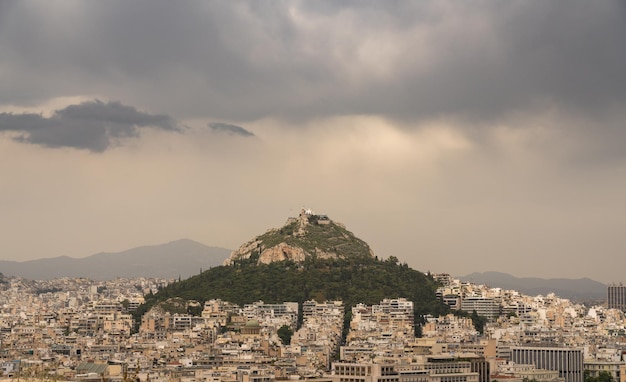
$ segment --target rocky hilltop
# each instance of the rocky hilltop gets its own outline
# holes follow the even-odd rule
[[[210,299],[219,299],[242,305],[261,300],[267,303],[281,303],[287,301],[302,303],[313,299],[317,301],[342,300],[347,308],[362,303],[369,305],[376,304],[385,298],[406,298],[414,302],[415,318],[428,313],[434,316],[446,315],[450,308],[436,296],[435,292],[438,285],[433,278],[419,271],[409,268],[406,263],[401,264],[394,255],[383,260],[374,255],[367,243],[356,237],[341,224],[311,211],[302,211],[298,217],[291,218],[280,228],[271,229],[246,243],[232,253],[222,266],[213,267],[187,279],[172,283],[153,294],[145,295],[146,303],[134,312],[139,323],[141,315],[157,304],[175,314],[180,305],[172,298],[181,298],[187,301],[195,301],[201,304]]]
[[[303,209],[298,217],[290,217],[283,227],[271,229],[264,233],[245,243],[238,249],[232,252],[228,259],[224,260],[224,265],[231,265],[242,260],[254,261],[258,264],[269,264],[275,262],[288,260],[296,262],[301,262],[310,257],[321,259],[341,259],[359,257],[373,258],[374,254],[369,245],[346,229],[344,225],[338,222],[334,222],[325,215],[318,215],[309,210]]]

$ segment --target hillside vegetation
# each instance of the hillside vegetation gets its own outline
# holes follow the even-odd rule
[[[281,303],[287,301],[302,302],[313,299],[321,302],[327,300],[342,300],[348,309],[357,303],[376,304],[385,298],[395,298],[404,297],[414,302],[416,317],[423,314],[438,314],[448,312],[448,307],[435,297],[436,282],[430,277],[403,264],[399,264],[395,256],[383,261],[375,258],[320,259],[311,257],[300,263],[289,261],[274,262],[269,264],[257,264],[256,258],[240,259],[230,266],[221,266],[210,269],[199,275],[172,284],[162,289],[157,294],[146,295],[146,302],[137,313],[141,314],[157,302],[176,297],[203,302],[210,299],[220,299],[242,305],[261,300],[267,303]]]
[[[324,225],[318,224],[316,216],[312,216],[308,218],[308,224],[303,229],[303,233],[299,234],[299,223],[295,220],[288,223],[280,229],[271,230],[256,238],[261,249],[270,248],[284,242],[288,245],[301,248],[309,254],[314,254],[317,252],[327,252],[340,254],[343,257],[371,257],[371,250],[367,243],[360,239],[354,236],[354,234],[341,225],[331,221]]]
[[[435,297],[437,285],[432,278],[401,263],[394,256],[382,261],[374,255],[368,244],[347,230],[343,224],[334,222],[324,215],[316,215],[303,209],[298,218],[289,218],[281,228],[271,229],[245,243],[226,260],[224,266],[215,267],[183,281],[173,283],[154,294],[145,296],[146,302],[135,314],[139,316],[156,304],[174,298],[181,298],[202,303],[210,299],[220,299],[241,305],[261,300],[267,303],[317,301],[342,300],[348,315],[352,307],[360,302],[369,305],[377,304],[385,298],[405,298],[414,302],[416,321],[424,314],[440,315],[449,311],[449,307]],[[199,314],[198,309],[191,309],[192,313]]]
[[[258,264],[266,264],[278,261],[291,260],[299,263],[310,257],[323,259],[374,258],[373,252],[366,242],[358,238],[351,232],[347,230],[343,224],[332,221],[326,215],[315,215],[311,213],[307,213],[303,210],[297,218],[291,217],[281,228],[273,228],[245,243],[231,253],[230,257],[225,261],[223,265],[231,265],[240,260],[256,258]]]

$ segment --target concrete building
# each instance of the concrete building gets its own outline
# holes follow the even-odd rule
[[[481,380],[479,372],[473,371],[471,362],[445,355],[443,356],[429,356],[422,358],[422,362],[413,363],[404,365],[396,365],[395,370],[401,377],[401,382],[404,380],[421,381],[424,377],[419,373],[426,373],[428,382],[478,382]]]
[[[399,375],[394,369],[394,365],[384,365],[368,363],[332,363],[332,376],[333,382],[399,382]]]
[[[538,347],[521,347],[511,347],[511,360],[517,364],[533,364],[537,369],[554,370],[559,371],[559,377],[564,378],[568,382],[584,382],[583,348]]]
[[[500,313],[500,307],[499,303],[492,298],[487,297],[474,296],[464,297],[461,301],[461,310],[472,313],[471,312],[475,311],[480,316],[486,317],[489,319],[494,319],[498,317]]]
[[[598,377],[601,372],[606,372],[610,374],[616,382],[621,380],[621,375],[622,369],[626,364],[620,360],[612,361],[586,360],[584,360],[584,369],[588,372],[590,377]]]
[[[520,381],[520,382],[533,380],[539,382],[564,382],[565,378],[559,377],[559,372],[555,370],[538,369],[532,364],[525,365],[508,362],[507,363],[499,365],[497,371],[493,376],[493,380],[505,380],[510,382],[515,381]]]
[[[612,284],[608,286],[607,296],[608,306],[609,309],[618,309],[624,311],[626,310],[626,286],[619,284]]]

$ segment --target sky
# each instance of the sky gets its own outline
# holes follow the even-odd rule
[[[512,1],[201,1],[175,2],[164,0],[52,1],[0,0],[0,259],[21,261],[58,256],[78,257],[189,238],[209,245],[233,249],[271,227],[279,227],[305,207],[339,222],[368,243],[379,257],[395,256],[417,270],[464,275],[479,271],[502,271],[519,277],[572,278],[588,277],[603,282],[626,282],[626,71],[626,2],[598,0]]]

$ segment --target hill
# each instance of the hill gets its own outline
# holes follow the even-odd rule
[[[297,218],[292,217],[288,219],[284,226],[280,228],[273,228],[245,243],[230,256],[223,264],[230,265],[239,260],[254,258],[258,264],[266,264],[277,261],[289,260],[299,262],[311,257],[315,257],[319,259],[335,259],[358,258],[368,259],[373,258],[374,254],[367,243],[358,238],[343,225],[330,219],[325,215],[318,215],[308,210],[302,210]]]
[[[199,274],[200,270],[219,265],[228,255],[230,251],[222,248],[212,247],[187,239],[183,239],[164,244],[139,247],[116,253],[101,253],[82,258],[61,257],[41,259],[21,262],[11,261],[0,261],[0,272],[7,276],[16,276],[32,279],[44,280],[65,277],[83,277],[98,280],[105,280],[120,277],[126,278],[139,277],[187,278],[194,274]]]
[[[416,317],[428,313],[436,314],[448,312],[448,308],[434,295],[438,284],[430,277],[401,263],[393,256],[385,260],[378,259],[365,242],[357,238],[342,225],[329,220],[320,224],[318,215],[301,214],[299,218],[290,218],[283,228],[269,230],[244,244],[230,256],[225,265],[206,270],[201,274],[169,285],[154,295],[146,295],[146,303],[138,310],[137,315],[141,315],[156,303],[176,297],[203,302],[210,299],[221,299],[242,305],[260,300],[269,303],[281,303],[287,301],[302,302],[313,299],[318,301],[333,300],[342,300],[347,308],[359,303],[378,304],[382,299],[404,297],[414,302]]]
[[[216,267],[185,280],[171,284],[153,296],[148,296],[147,300],[153,299],[152,303],[174,297],[180,297],[190,300],[204,301],[217,298],[239,304],[244,304],[262,300],[269,303],[291,301],[302,302],[312,299],[319,301],[332,300],[342,300],[348,307],[360,302],[368,304],[379,303],[382,299],[403,297],[414,301],[418,310],[422,312],[445,310],[441,302],[435,297],[436,283],[432,278],[403,264],[399,264],[394,257],[385,260],[371,259],[367,261],[350,259],[308,259],[299,263],[288,260],[279,261],[268,264],[256,264],[252,262],[241,262],[231,265]]]
[[[481,273],[473,273],[465,276],[459,277],[461,280],[506,289],[512,289],[531,296],[553,293],[560,297],[570,299],[574,301],[593,301],[606,300],[607,288],[605,284],[587,278],[573,279],[558,278],[554,279],[530,278],[519,278],[506,273],[494,272],[485,272]]]

